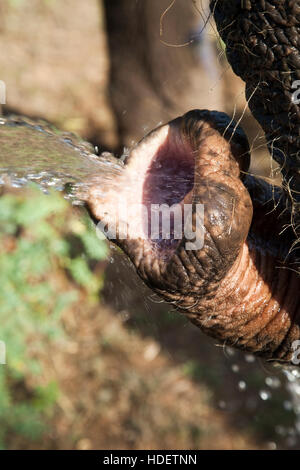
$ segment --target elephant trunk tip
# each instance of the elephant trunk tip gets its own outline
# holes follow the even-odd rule
[[[187,214],[190,209],[190,232],[197,229],[193,224],[196,205],[205,205],[209,193],[206,186],[212,180],[226,185],[226,179],[239,179],[240,172],[248,169],[249,163],[248,143],[239,127],[233,125],[228,116],[216,112],[194,110],[152,131],[130,152],[121,175],[109,182],[108,188],[95,184],[91,186],[87,200],[89,211],[100,224],[109,238],[121,245],[137,265],[136,257],[144,258],[146,253],[153,258],[160,257],[161,261],[170,259],[185,237],[185,229]],[[220,217],[216,208],[215,225]],[[204,188],[206,196],[202,197]]]

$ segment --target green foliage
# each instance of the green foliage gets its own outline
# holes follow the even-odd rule
[[[76,241],[73,237],[73,250],[69,251],[70,256],[66,260],[66,267],[76,283],[83,288],[89,296],[90,300],[98,301],[98,295],[103,283],[102,277],[96,276],[93,272],[92,267],[95,262],[106,259],[108,252],[107,244],[102,240],[98,239],[96,232],[90,220],[87,218],[82,222],[78,222],[72,224],[73,234],[76,238]]]
[[[65,334],[60,320],[62,313],[73,306],[83,291],[88,297],[97,298],[102,284],[102,276],[94,273],[93,268],[97,262],[106,258],[107,250],[105,242],[97,239],[95,231],[92,226],[79,220],[78,216],[71,212],[68,204],[60,194],[45,196],[35,192],[30,197],[8,194],[0,197],[0,340],[5,342],[6,350],[6,365],[0,365],[0,448],[4,447],[6,434],[13,433],[34,439],[42,433],[44,428],[44,416],[49,414],[59,394],[59,389],[55,382],[35,386],[27,385],[30,377],[37,382],[42,373],[43,367],[40,358],[46,349],[55,348],[55,341],[64,339]]]

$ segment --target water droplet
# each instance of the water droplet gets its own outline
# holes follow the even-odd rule
[[[286,399],[283,403],[283,406],[285,410],[289,411],[293,409],[293,406],[291,402],[287,400]]]
[[[228,357],[233,357],[236,353],[236,351],[232,348],[228,346],[227,345],[224,349],[225,351],[225,355],[230,356]]]
[[[256,359],[255,359],[254,355],[250,354],[245,354],[245,356],[244,357],[246,362],[251,363],[255,362]]]
[[[277,444],[274,442],[268,442],[266,445],[266,447],[270,450],[276,450],[277,448]]]
[[[259,393],[260,398],[264,401],[265,401],[271,398],[271,393],[269,391],[265,390],[261,390]]]
[[[231,368],[234,373],[238,373],[240,369],[240,368],[237,364],[233,364],[231,367]]]
[[[300,378],[300,371],[297,369],[293,369],[291,373],[293,373],[291,374],[297,378]]]
[[[283,372],[287,378],[289,382],[295,382],[299,377],[300,379],[300,372],[298,370],[294,369],[283,369]]]
[[[160,346],[156,343],[152,343],[148,345],[147,345],[144,351],[144,357],[146,361],[150,362],[156,358],[160,351]]]
[[[245,391],[247,387],[246,382],[244,381],[239,381],[238,386],[239,390],[241,391]]]
[[[280,387],[281,385],[281,381],[276,377],[266,377],[265,381],[266,385],[270,387],[271,388],[276,389]]]

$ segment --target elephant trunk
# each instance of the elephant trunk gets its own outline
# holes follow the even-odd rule
[[[224,0],[211,0],[210,6],[220,34],[226,46],[227,57],[235,73],[246,82],[246,96],[252,113],[264,130],[270,152],[279,165],[284,176],[284,185],[292,197],[292,211],[295,218],[295,227],[298,239],[300,231],[299,227],[300,179],[300,155],[299,151],[300,139],[299,131],[300,127],[300,110],[297,97],[300,86],[300,57],[299,49],[300,43],[300,3],[296,0],[244,0],[240,1]]]
[[[241,128],[223,113],[194,110],[154,130],[132,149],[121,173],[107,189],[96,179],[92,185],[86,201],[90,214],[107,236],[129,256],[142,280],[158,294],[171,303],[200,328],[223,343],[259,354],[265,358],[287,362],[292,360],[294,341],[300,340],[299,299],[295,294],[299,289],[300,278],[290,266],[295,262],[289,249],[292,239],[291,228],[283,230],[288,224],[285,197],[282,191],[254,178],[247,173],[249,162],[249,145]]]

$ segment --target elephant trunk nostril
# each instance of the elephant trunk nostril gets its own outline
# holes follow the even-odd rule
[[[194,185],[195,161],[196,155],[188,141],[181,136],[179,132],[170,125],[168,135],[154,154],[146,172],[145,178],[142,191],[142,201],[148,215],[145,221],[145,232],[151,240],[153,246],[160,251],[175,249],[183,235],[183,205],[187,203],[192,203],[192,193]]]
[[[143,200],[146,205],[157,204],[166,204],[170,205],[181,203],[184,198],[192,189],[194,184],[195,156],[192,149],[188,143],[182,142],[176,142],[176,138],[169,136],[163,144],[159,148],[153,158],[151,163],[148,168],[143,187]]]

